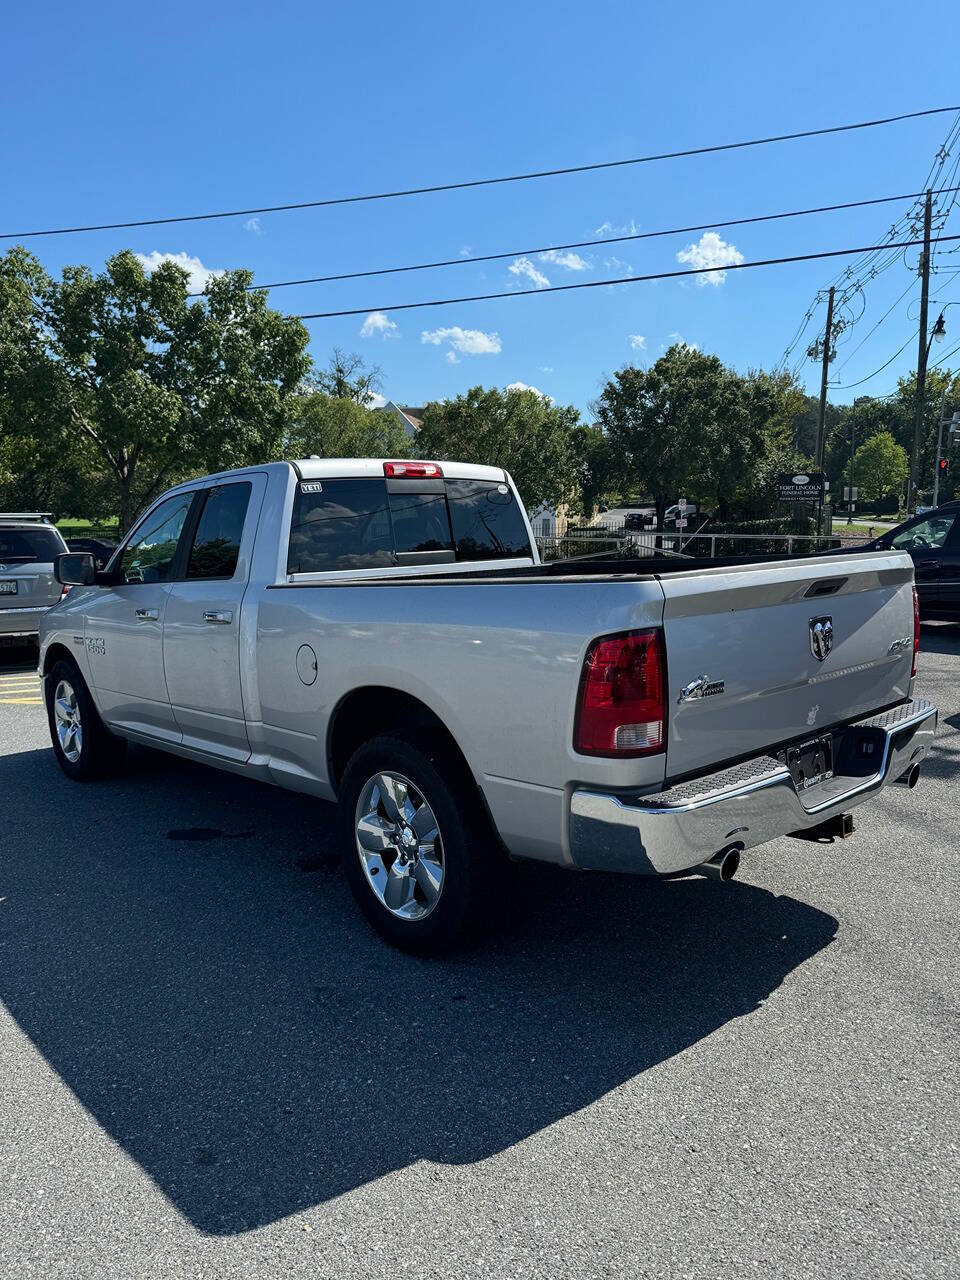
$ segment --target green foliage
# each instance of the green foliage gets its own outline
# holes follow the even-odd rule
[[[307,333],[300,322],[267,308],[264,293],[249,290],[251,273],[237,270],[211,279],[199,301],[188,299],[188,272],[168,261],[148,275],[133,253],[124,251],[107,260],[105,272],[95,277],[86,267],[66,267],[59,282],[52,281],[26,251],[14,249],[0,263],[0,422],[7,448],[11,439],[35,440],[37,457],[49,449],[82,450],[68,464],[91,475],[103,498],[89,514],[101,514],[108,506],[126,528],[139,508],[173,481],[193,473],[265,461],[278,454],[292,395],[308,370]]]
[[[597,415],[621,467],[621,487],[626,490],[645,487],[652,493],[660,524],[666,506],[680,496],[696,497],[701,503],[719,506],[722,515],[745,478],[766,451],[766,427],[778,394],[772,379],[745,379],[727,369],[717,357],[708,356],[683,344],[675,344],[647,370],[629,366],[619,371],[604,387],[597,403]]]
[[[285,457],[304,458],[314,454],[323,457],[409,457],[415,446],[404,430],[399,415],[369,410],[352,398],[335,398],[318,391],[297,396],[290,411],[290,422],[284,444]]]
[[[511,474],[528,509],[532,511],[544,504],[555,506],[568,499],[575,493],[580,472],[573,433],[580,419],[576,408],[557,406],[532,390],[487,390],[478,386],[455,399],[427,404],[417,442],[420,455],[430,459],[450,459],[501,466]]]
[[[571,441],[580,493],[579,507],[590,517],[603,497],[612,493],[621,477],[614,450],[601,425],[579,424],[573,428]]]
[[[898,491],[909,475],[909,460],[906,450],[898,444],[890,432],[882,431],[872,436],[856,450],[854,462],[854,476],[861,502],[875,503]]]

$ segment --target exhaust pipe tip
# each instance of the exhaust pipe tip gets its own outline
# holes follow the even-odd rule
[[[908,771],[902,776],[901,780],[909,789],[913,789],[919,781],[920,777],[920,763],[915,763],[910,766]]]
[[[740,863],[740,849],[736,846],[731,846],[717,853],[708,861],[701,865],[698,869],[705,876],[725,882],[732,880],[738,871]]]

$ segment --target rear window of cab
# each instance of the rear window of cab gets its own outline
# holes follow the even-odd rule
[[[435,563],[530,557],[530,544],[521,509],[508,485],[493,481],[364,477],[301,482],[297,486],[290,532],[287,572],[310,573]]]

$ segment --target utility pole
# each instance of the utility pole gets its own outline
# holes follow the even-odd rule
[[[822,353],[822,370],[819,406],[816,463],[816,470],[822,477],[824,460],[825,432],[825,415],[827,396],[828,368],[832,353],[832,332],[835,288],[831,286],[829,290],[826,322]],[[822,530],[823,498],[822,481],[818,505],[817,531],[818,537]]]
[[[920,258],[919,271],[921,278],[921,293],[914,435],[907,500],[907,515],[916,507],[916,492],[919,482],[919,456],[920,438],[924,407],[927,358],[929,349],[929,343],[927,331],[930,263],[930,247],[932,212],[932,192],[928,190],[925,197],[923,250]]]
[[[847,523],[852,525],[852,521],[854,506],[854,480],[855,458],[855,424],[854,415],[851,413],[851,435],[850,458],[849,493],[849,499]]]

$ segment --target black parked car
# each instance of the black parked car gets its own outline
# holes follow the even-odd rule
[[[952,501],[908,520],[883,534],[868,546],[879,550],[896,549],[909,552],[914,562],[916,583],[921,618],[960,622],[960,501]]]
[[[99,570],[105,569],[107,563],[112,556],[118,544],[101,539],[93,538],[73,538],[67,540],[68,549],[72,552],[87,552],[94,556],[96,567]]]

